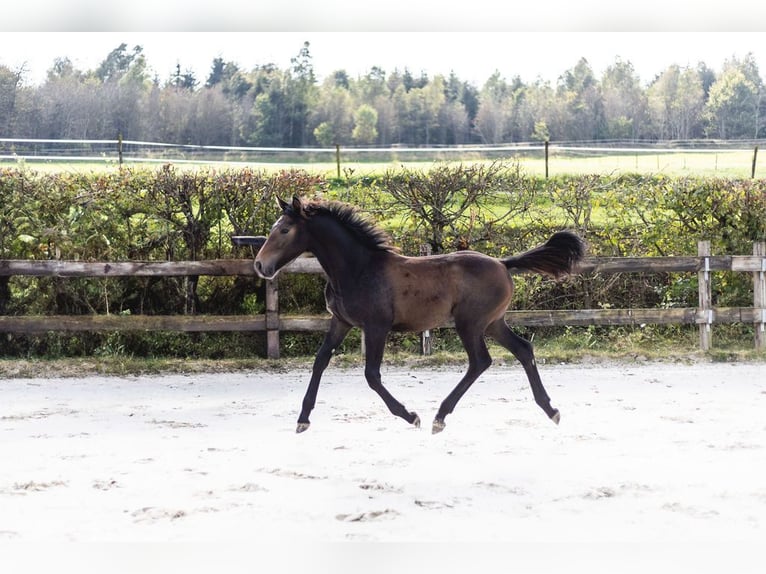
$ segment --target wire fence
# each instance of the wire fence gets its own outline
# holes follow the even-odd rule
[[[0,163],[22,162],[55,164],[74,163],[111,165],[164,163],[240,167],[312,167],[336,173],[337,177],[360,170],[400,165],[447,161],[469,162],[503,160],[516,160],[528,173],[550,175],[568,173],[627,173],[708,174],[743,177],[756,177],[760,175],[757,168],[758,149],[766,140],[697,140],[653,142],[625,141],[531,142],[494,145],[416,146],[363,147],[345,146],[293,148],[178,144],[117,139],[112,140],[0,138]]]

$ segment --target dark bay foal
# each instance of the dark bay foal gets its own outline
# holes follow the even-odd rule
[[[526,372],[536,402],[557,425],[561,414],[553,407],[540,379],[531,344],[511,331],[503,318],[513,295],[512,273],[535,272],[558,278],[569,273],[584,254],[584,243],[575,234],[565,231],[555,233],[547,242],[520,255],[498,259],[480,253],[468,251],[425,257],[407,257],[399,254],[384,232],[365,219],[351,206],[336,202],[305,202],[295,196],[291,203],[278,199],[282,213],[255,258],[255,269],[262,278],[273,279],[283,267],[305,252],[314,254],[328,276],[325,294],[328,309],[332,314],[329,330],[316,356],[311,377],[298,420],[297,433],[309,429],[309,416],[315,404],[321,377],[333,353],[353,326],[362,328],[366,347],[365,377],[370,387],[378,393],[393,414],[416,426],[420,426],[419,415],[406,409],[382,384],[380,370],[387,334],[392,331],[423,331],[445,325],[452,320],[468,355],[468,370],[453,391],[442,402],[432,426],[434,434],[445,429],[445,419],[471,385],[492,363],[484,338],[490,336],[517,357]]]

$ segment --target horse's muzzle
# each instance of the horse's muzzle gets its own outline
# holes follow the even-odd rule
[[[263,265],[261,261],[259,261],[256,259],[254,263],[254,268],[256,272],[259,276],[264,277]]]
[[[271,265],[265,265],[257,257],[254,262],[254,268],[258,276],[264,279],[269,280],[273,279],[276,275],[278,271]]]

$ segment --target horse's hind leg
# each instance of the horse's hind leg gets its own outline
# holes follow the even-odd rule
[[[491,364],[491,358],[487,349],[482,333],[475,330],[472,325],[464,327],[456,325],[458,333],[468,354],[469,362],[468,369],[462,379],[449,395],[442,402],[432,425],[432,433],[436,434],[444,430],[446,424],[444,420],[447,415],[452,413],[458,402],[476,380]]]
[[[515,334],[501,318],[490,325],[487,329],[487,334],[512,353],[521,363],[527,375],[535,401],[552,421],[558,424],[560,420],[560,412],[551,406],[551,401],[544,388],[538,372],[532,346],[530,342]]]
[[[364,331],[366,354],[365,377],[369,385],[383,400],[391,413],[402,418],[409,423],[420,428],[420,418],[416,413],[407,411],[403,404],[393,397],[387,389],[383,386],[380,371],[387,333],[376,329],[372,329]]]
[[[318,389],[322,374],[328,365],[333,352],[343,340],[352,326],[332,316],[329,329],[317,354],[313,365],[312,374],[302,405],[302,409],[297,424],[296,433],[302,433],[310,427],[309,416],[315,405]]]

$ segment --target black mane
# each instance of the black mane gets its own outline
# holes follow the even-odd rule
[[[372,222],[365,218],[363,214],[351,205],[335,201],[314,201],[306,203],[304,208],[307,215],[312,217],[318,215],[323,215],[333,218],[345,227],[365,245],[373,250],[392,251],[399,251],[396,247],[392,245],[390,236]]]

